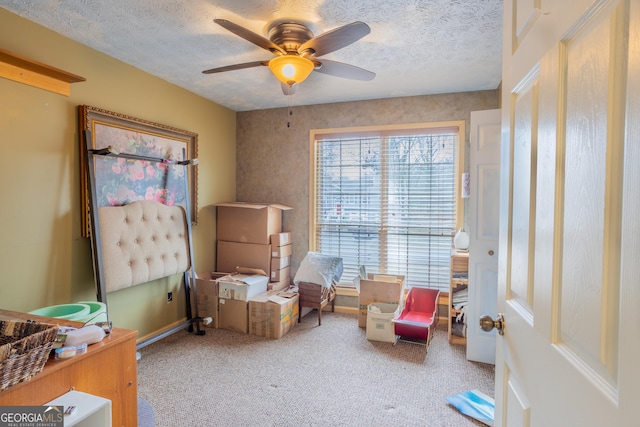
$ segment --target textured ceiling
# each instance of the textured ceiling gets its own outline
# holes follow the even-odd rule
[[[0,6],[20,16],[236,111],[243,111],[278,107],[429,94],[496,89],[501,79],[502,0],[201,0],[0,0]],[[266,66],[206,75],[201,71],[217,67],[272,58],[270,53],[231,33],[213,22],[213,18],[225,18],[265,37],[269,23],[278,19],[290,19],[309,24],[315,36],[355,21],[366,22],[371,28],[371,33],[358,41],[322,57],[356,66],[377,73],[372,81],[357,81],[316,73],[300,84],[294,96],[284,96],[279,83]]]

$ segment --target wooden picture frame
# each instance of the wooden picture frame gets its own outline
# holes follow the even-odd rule
[[[82,235],[87,238],[90,234],[90,204],[87,174],[85,130],[90,130],[92,149],[111,147],[118,152],[176,160],[197,159],[198,134],[90,106],[80,105],[78,109],[79,123],[81,190],[81,215]],[[138,200],[156,200],[168,205],[185,205],[186,198],[184,178],[188,180],[188,199],[192,225],[196,225],[198,208],[197,197],[197,165],[187,167],[170,163],[142,161],[111,157],[94,156],[96,176],[96,199],[99,207],[123,205]]]

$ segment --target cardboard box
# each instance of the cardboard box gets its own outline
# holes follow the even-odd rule
[[[217,263],[216,267],[218,271],[235,272],[237,267],[245,267],[263,270],[269,277],[271,264],[271,245],[267,245],[221,241],[217,241]]]
[[[283,211],[293,209],[288,206],[277,204],[249,203],[240,202],[216,203],[217,209],[217,240],[245,243],[252,243],[266,245],[270,244],[270,239],[271,235],[282,232],[282,215]]]
[[[369,340],[395,343],[396,339],[395,331],[395,327],[392,320],[399,315],[399,304],[389,304],[374,302],[368,305],[368,313],[366,323],[366,338]]]
[[[402,275],[393,275],[373,274],[369,273],[366,279],[360,279],[359,284],[359,301],[358,326],[365,328],[367,325],[367,319],[368,305],[373,302],[399,305],[401,300],[401,295],[403,290],[405,277]]]
[[[197,312],[200,317],[212,317],[212,322],[205,326],[212,328],[219,328],[218,307],[219,292],[217,279],[225,275],[224,273],[216,273],[209,272],[197,274],[196,289]],[[195,310],[193,312],[195,316]]]
[[[270,276],[270,282],[280,282],[284,280],[289,281],[290,281],[290,266],[288,266],[281,269],[273,270],[272,269]]]
[[[282,232],[280,233],[271,235],[270,238],[270,242],[273,246],[277,246],[292,245],[291,234],[290,232]]]
[[[288,257],[275,258],[271,258],[270,271],[276,270],[280,270],[286,267],[290,266],[290,257],[286,256]]]
[[[219,298],[218,304],[219,312],[219,328],[246,334],[248,333],[248,301]]]
[[[291,244],[283,245],[280,246],[273,243],[271,245],[271,256],[275,258],[277,258],[288,257],[292,255],[292,246]]]
[[[272,271],[271,281],[268,285],[268,290],[281,290],[287,288],[291,285],[290,267],[284,267],[286,268],[276,271]]]
[[[290,287],[291,285],[292,284],[288,281],[284,280],[277,282],[270,282],[267,287],[268,291],[281,291],[286,289]]]
[[[297,323],[299,306],[298,301],[298,295],[294,293],[284,293],[281,291],[270,291],[256,297],[249,301],[249,334],[271,338],[278,339],[285,335]],[[291,294],[289,298],[282,297],[281,295]]]
[[[224,299],[235,300],[248,301],[254,297],[267,291],[267,286],[269,279],[267,276],[257,275],[234,274],[232,275],[228,275],[218,279],[219,297]]]

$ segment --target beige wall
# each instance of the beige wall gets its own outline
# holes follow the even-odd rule
[[[498,108],[499,95],[497,90],[385,99],[366,101],[294,107],[290,116],[287,109],[279,109],[239,112],[237,118],[237,197],[239,201],[274,202],[290,205],[295,208],[284,213],[284,229],[293,233],[292,276],[308,250],[309,188],[309,155],[310,151],[309,134],[310,129],[321,129],[406,123],[433,122],[459,120],[466,120],[466,143],[468,152],[470,112]],[[464,164],[468,170],[468,155]],[[295,106],[295,94],[291,100]]]
[[[215,211],[207,206],[215,202],[235,199],[235,143],[236,113],[23,19],[0,8],[0,47],[66,71],[85,77],[87,81],[71,85],[71,96],[67,97],[0,78],[0,143],[3,160],[0,170],[0,192],[2,199],[0,210],[0,308],[25,311],[56,304],[96,299],[89,240],[80,236],[80,221],[77,106],[85,104],[193,132],[199,133],[199,224],[193,229],[196,271],[211,271],[214,267]],[[138,336],[143,336],[184,317],[184,296],[176,277],[109,294],[108,301],[112,319],[116,325],[140,330]],[[167,291],[174,291],[173,304],[166,303]]]

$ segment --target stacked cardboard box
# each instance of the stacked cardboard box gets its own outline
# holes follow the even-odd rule
[[[279,339],[287,333],[297,323],[299,306],[298,301],[298,294],[292,292],[271,290],[256,297],[249,301],[249,334],[271,338]]]
[[[358,292],[359,294],[359,304],[358,325],[363,328],[367,328],[367,316],[369,304],[376,302],[381,303],[399,305],[401,300],[405,277],[401,275],[371,274],[367,274],[367,279],[360,279]]]
[[[237,267],[245,267],[263,270],[270,278],[272,257],[271,248],[271,236],[282,232],[282,212],[292,208],[285,205],[235,202],[217,204],[217,270],[224,272],[235,272]]]
[[[267,289],[268,277],[260,275],[256,275],[234,274],[225,276],[217,280],[218,290],[218,312],[219,328],[226,329],[246,334],[249,330],[248,317],[248,305],[250,300],[259,295],[266,293]]]
[[[288,288],[290,280],[291,234],[282,231],[282,213],[292,207],[278,204],[232,202],[217,204],[217,252],[216,265],[217,271],[231,273],[237,271],[238,267],[264,271],[265,275],[265,288],[259,292],[240,298],[233,296],[240,295],[238,289],[230,289],[219,280],[218,320],[220,328],[228,329],[247,334],[249,330],[248,304],[251,299],[272,289],[277,290]]]
[[[197,312],[200,317],[210,317],[213,321],[206,327],[215,328],[219,328],[218,305],[219,291],[217,279],[226,275],[226,274],[211,272],[197,274],[196,283],[196,296],[195,300],[197,304]]]
[[[290,268],[292,252],[291,236],[291,232],[283,232],[271,235],[270,241],[271,245],[270,281],[269,286],[269,290],[279,290],[288,288],[290,284]]]
[[[238,332],[278,339],[285,335],[297,323],[299,306],[299,294],[285,290],[271,290],[264,293],[266,278],[247,279],[246,275],[231,275],[216,272],[198,273],[196,281],[196,300],[198,311],[198,315],[202,317],[211,317],[212,321],[206,327],[227,329]]]
[[[243,267],[262,270],[266,275],[270,275],[271,257],[270,245],[266,244],[243,243],[218,240],[217,245],[217,270],[229,273],[237,271],[237,267]]]

